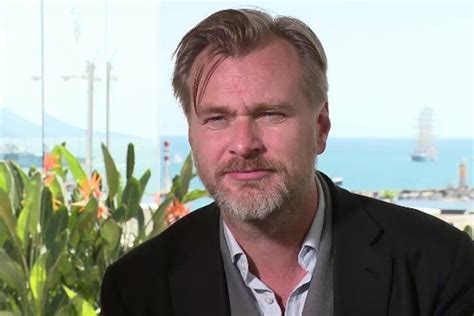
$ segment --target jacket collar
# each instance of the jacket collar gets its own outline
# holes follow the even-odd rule
[[[175,259],[170,264],[169,284],[172,303],[175,315],[230,315],[229,308],[229,302],[223,264],[219,246],[219,215],[217,207],[214,203],[194,212],[202,213],[193,218],[200,222],[186,227],[192,230],[183,232],[181,236],[176,236],[179,241],[175,246]]]
[[[360,314],[361,315],[384,315],[388,313],[390,291],[392,280],[392,259],[382,251],[388,248],[389,241],[382,227],[376,222],[371,214],[372,209],[368,206],[370,199],[362,198],[334,185],[328,177],[322,174],[330,189],[332,204],[333,224],[333,256],[334,310],[336,316]]]

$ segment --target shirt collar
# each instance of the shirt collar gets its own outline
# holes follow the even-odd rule
[[[326,203],[325,198],[319,178],[315,176],[318,194],[318,203],[316,211],[316,215],[314,217],[312,223],[304,240],[302,245],[302,249],[305,247],[310,247],[317,251],[319,248],[320,241],[324,222],[325,210]]]
[[[224,220],[223,222],[224,228],[224,236],[231,256],[232,262],[235,264],[239,257],[243,254],[244,254],[242,249],[235,239],[232,233],[226,224]]]

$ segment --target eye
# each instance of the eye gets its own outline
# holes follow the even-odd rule
[[[260,113],[258,118],[265,123],[270,124],[277,124],[282,122],[286,119],[286,115],[284,113],[271,111],[266,111],[261,113]]]
[[[204,121],[204,125],[211,129],[218,130],[218,129],[222,129],[228,126],[229,124],[229,120],[226,116],[222,115],[214,115],[216,116],[211,116],[205,119]]]

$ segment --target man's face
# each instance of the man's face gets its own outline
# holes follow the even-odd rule
[[[327,104],[318,105],[310,104],[302,89],[301,71],[296,51],[289,43],[281,39],[275,39],[263,47],[241,58],[225,58],[211,74],[205,88],[201,83],[199,96],[196,102],[197,111],[191,110],[188,118],[189,124],[189,139],[198,173],[205,186],[224,211],[241,220],[261,220],[304,196],[314,184],[314,167],[316,156],[324,151],[330,125]],[[192,66],[190,84],[197,74],[196,65]]]

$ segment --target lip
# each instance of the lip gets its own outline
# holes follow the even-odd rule
[[[231,179],[240,181],[257,180],[258,180],[266,176],[270,173],[270,170],[247,170],[245,171],[233,171],[225,173],[231,178]]]

